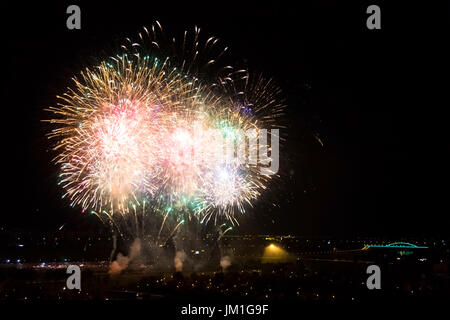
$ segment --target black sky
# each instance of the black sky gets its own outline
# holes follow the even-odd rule
[[[113,53],[114,48],[126,37],[136,37],[142,26],[148,26],[158,19],[169,32],[179,33],[198,24],[204,32],[218,37],[229,46],[233,56],[246,62],[250,68],[276,80],[284,91],[288,102],[286,142],[281,152],[282,178],[272,186],[272,191],[257,205],[250,218],[243,223],[241,232],[270,232],[353,237],[357,235],[430,236],[446,234],[444,219],[447,214],[445,183],[440,165],[445,163],[439,153],[447,148],[445,128],[441,124],[448,104],[434,99],[448,90],[448,10],[408,2],[384,3],[375,1],[382,9],[382,30],[370,31],[365,27],[367,2],[345,5],[343,1],[303,1],[296,7],[277,1],[270,4],[237,2],[201,3],[191,2],[180,5],[170,2],[100,2],[58,1],[53,4],[2,2],[2,43],[3,53],[2,74],[6,84],[2,86],[2,147],[3,204],[0,225],[27,230],[51,230],[66,222],[72,226],[97,222],[69,208],[56,185],[56,169],[50,162],[52,155],[45,133],[48,127],[39,121],[46,118],[43,108],[55,104],[55,96],[64,92],[72,76],[97,58]],[[66,7],[71,4],[79,4],[82,14],[82,30],[66,29]],[[318,143],[315,134],[323,141],[323,147]],[[271,206],[275,201],[280,208]]]

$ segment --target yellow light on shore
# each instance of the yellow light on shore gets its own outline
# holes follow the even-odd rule
[[[263,263],[270,262],[281,262],[287,259],[289,255],[288,254],[285,250],[278,246],[272,243],[266,247],[263,254],[262,261]]]

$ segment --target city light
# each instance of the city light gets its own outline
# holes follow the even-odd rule
[[[286,261],[288,259],[289,255],[285,250],[278,246],[272,243],[266,247],[263,254],[262,259],[263,263],[282,262]]]

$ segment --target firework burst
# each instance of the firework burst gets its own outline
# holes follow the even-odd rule
[[[136,221],[125,219],[134,231],[144,230],[143,220],[147,211],[160,212],[162,217],[160,233],[171,211],[195,216],[201,221],[210,221],[211,217],[222,217],[237,224],[234,211],[244,212],[267,186],[272,175],[259,171],[256,161],[261,150],[271,150],[266,138],[253,144],[248,141],[257,137],[261,129],[274,129],[283,111],[283,104],[279,97],[279,88],[260,77],[251,78],[246,70],[238,70],[228,66],[221,66],[218,62],[227,48],[216,49],[217,38],[210,37],[203,42],[199,40],[199,28],[195,29],[192,46],[188,46],[187,32],[181,42],[160,40],[162,28],[157,24],[140,35],[140,45],[129,40],[124,53],[108,59],[95,68],[89,68],[73,79],[75,85],[59,98],[59,105],[47,109],[56,116],[48,122],[57,126],[48,136],[57,141],[54,150],[58,153],[54,160],[60,168],[59,182],[72,205],[91,212],[116,225],[115,215],[133,217]],[[176,218],[175,229],[183,222],[183,218]],[[142,54],[148,46],[151,54]]]

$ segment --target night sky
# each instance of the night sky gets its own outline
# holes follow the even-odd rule
[[[383,3],[375,1],[350,5],[343,1],[304,1],[296,7],[277,1],[271,5],[224,2],[214,3],[186,2],[181,6],[168,1],[157,4],[153,1],[94,4],[76,1],[26,5],[10,1],[2,2],[2,47],[3,51],[2,74],[6,84],[2,86],[2,211],[0,225],[9,229],[37,231],[55,230],[65,222],[69,228],[99,227],[99,221],[70,208],[56,184],[57,170],[50,162],[54,155],[45,134],[50,128],[39,120],[50,117],[42,109],[56,103],[56,94],[62,94],[71,83],[70,78],[85,67],[113,53],[125,37],[136,38],[141,28],[158,20],[169,33],[178,35],[197,24],[207,34],[217,36],[230,48],[231,58],[248,65],[250,69],[273,78],[282,88],[287,100],[286,141],[280,152],[281,176],[243,222],[239,232],[291,233],[308,236],[331,236],[351,238],[357,236],[437,236],[446,233],[447,225],[443,222],[448,212],[446,185],[442,165],[446,164],[440,153],[448,149],[444,113],[449,104],[438,100],[439,94],[448,91],[448,9],[432,8],[409,2]],[[382,30],[366,29],[366,9],[369,4],[379,4],[382,11]],[[72,3],[81,7],[81,30],[68,30],[66,9]]]

